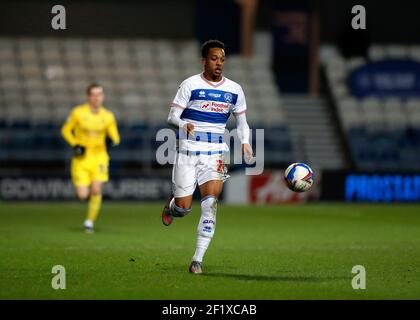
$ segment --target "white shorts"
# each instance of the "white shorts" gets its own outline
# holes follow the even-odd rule
[[[223,160],[223,154],[214,154],[210,155],[206,154],[201,154],[197,155],[191,154],[177,153],[176,159],[173,167],[172,176],[172,190],[175,198],[188,196],[193,194],[197,185],[201,185],[212,180],[220,180],[224,182],[228,179],[227,170]]]

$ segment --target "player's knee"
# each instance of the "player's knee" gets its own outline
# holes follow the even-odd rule
[[[187,205],[181,206],[179,206],[175,203],[173,203],[172,208],[172,213],[174,217],[183,217],[187,215],[191,212],[191,208],[186,206]]]
[[[91,194],[95,196],[97,196],[101,195],[102,191],[102,185],[100,184],[93,184],[91,190]]]
[[[97,196],[101,195],[101,188],[92,188],[91,193],[91,195]]]
[[[86,190],[80,190],[82,191],[77,191],[76,194],[79,200],[82,201],[86,201],[89,196],[89,192]]]
[[[201,201],[201,205],[202,213],[209,216],[214,216],[216,215],[218,198],[212,195],[208,195],[208,196],[203,197]]]
[[[186,210],[191,210],[191,200],[187,200],[180,198],[175,198],[174,203],[176,207]]]

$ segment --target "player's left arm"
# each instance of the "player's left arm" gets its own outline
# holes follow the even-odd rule
[[[111,139],[114,146],[118,145],[120,142],[120,137],[117,125],[117,122],[114,115],[112,113],[111,115],[111,120],[107,128],[107,134],[110,139]]]
[[[249,134],[250,128],[247,122],[246,113],[247,106],[245,96],[242,88],[240,88],[237,100],[235,105],[233,108],[233,113],[236,119],[237,129],[237,133],[242,145],[242,151],[247,161],[251,161],[253,158],[253,151],[249,141]]]
[[[242,145],[242,151],[247,160],[250,161],[253,159],[253,151],[249,141],[249,134],[250,128],[247,122],[246,115],[245,111],[241,113],[234,113],[236,119],[237,127],[237,133]]]

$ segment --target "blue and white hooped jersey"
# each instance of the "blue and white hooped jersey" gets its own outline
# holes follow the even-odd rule
[[[224,140],[224,133],[227,121],[231,113],[239,114],[245,112],[246,108],[246,102],[243,90],[240,85],[233,81],[224,77],[218,82],[211,82],[204,78],[203,74],[198,74],[188,78],[182,82],[172,103],[172,107],[178,107],[183,109],[181,119],[193,124],[195,128],[193,137],[187,135],[181,132],[179,136],[178,150],[184,153],[188,151],[188,154],[206,154],[223,153],[228,151],[228,147]]]

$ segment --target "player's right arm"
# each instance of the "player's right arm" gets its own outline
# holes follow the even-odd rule
[[[191,94],[191,90],[189,89],[188,84],[184,81],[180,86],[173,100],[169,114],[167,119],[168,123],[173,126],[177,129],[183,129],[189,134],[193,135],[194,129],[194,125],[183,120],[181,118],[182,113],[187,106],[190,99]]]
[[[61,132],[62,136],[68,144],[72,147],[76,146],[77,142],[75,137],[74,134],[74,129],[77,125],[76,112],[77,111],[73,110],[62,127]]]
[[[76,112],[77,111],[73,110],[62,127],[61,132],[61,133],[63,137],[69,145],[73,148],[73,152],[74,156],[82,156],[85,152],[85,147],[78,144],[76,138],[74,134],[74,130],[77,124],[77,119]]]
[[[187,132],[189,134],[193,135],[194,131],[194,125],[185,121],[181,119],[181,115],[183,111],[183,110],[178,107],[174,106],[172,106],[169,113],[168,119],[168,123],[173,126],[177,129],[181,129],[181,128]]]

